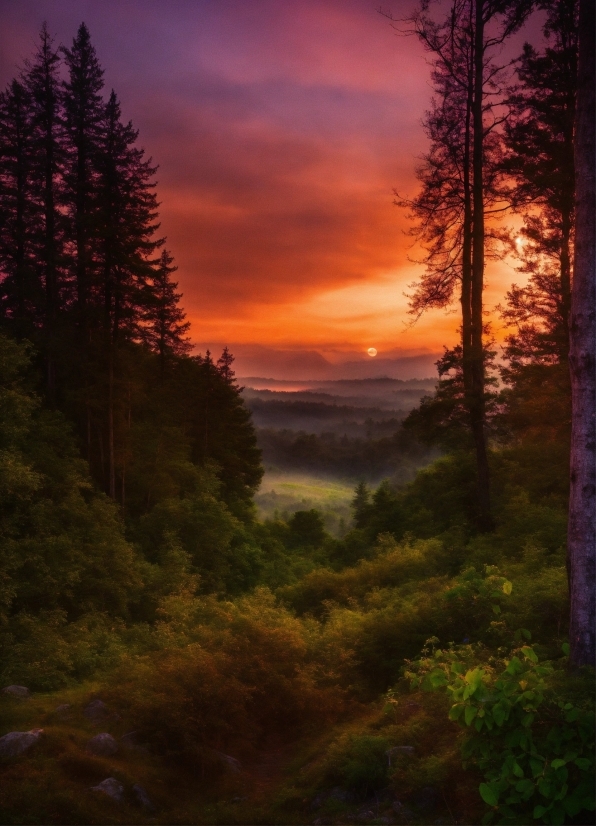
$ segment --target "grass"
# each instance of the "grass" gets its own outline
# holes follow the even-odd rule
[[[315,508],[322,513],[326,528],[333,536],[340,537],[346,532],[352,517],[350,503],[354,495],[354,483],[345,481],[319,478],[305,474],[284,473],[283,471],[267,471],[255,500],[261,519],[280,517],[285,518],[300,510],[309,510]]]

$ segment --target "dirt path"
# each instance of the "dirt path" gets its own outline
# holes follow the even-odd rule
[[[250,800],[254,803],[262,802],[263,798],[270,797],[271,790],[282,783],[286,774],[288,766],[294,754],[296,745],[295,743],[279,745],[273,745],[259,753],[251,764],[245,766],[245,771],[250,780]]]

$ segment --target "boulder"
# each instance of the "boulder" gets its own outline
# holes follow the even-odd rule
[[[30,697],[31,695],[30,691],[27,687],[18,685],[10,685],[2,689],[2,693],[21,699],[25,699]]]
[[[120,803],[124,801],[124,786],[112,776],[104,780],[96,786],[90,788],[91,790],[102,793]]]
[[[241,773],[241,764],[239,760],[231,756],[218,751],[213,750],[214,755],[218,757],[221,761],[227,765],[233,773]]]
[[[138,732],[133,731],[125,734],[119,738],[119,744],[124,748],[131,751],[134,751],[146,754],[148,753],[148,748],[140,741]]]
[[[155,809],[145,789],[139,784],[133,784],[132,791],[138,804],[142,807],[149,811],[154,811]]]
[[[71,708],[71,705],[67,703],[64,704],[61,704],[56,707],[54,711],[58,714],[63,715],[67,715]]]
[[[421,812],[427,812],[433,810],[437,805],[439,798],[439,791],[436,787],[430,786],[426,786],[416,791],[410,796],[410,802]]]
[[[107,706],[99,699],[92,700],[84,709],[83,713],[86,718],[95,723],[99,722],[105,719],[109,714]]]
[[[0,757],[16,757],[23,753],[36,743],[43,732],[43,729],[34,729],[27,732],[20,732],[16,731],[8,733],[0,738]]]
[[[88,741],[86,748],[89,752],[97,756],[110,756],[114,754],[118,751],[118,744],[111,734],[104,732],[95,736]]]
[[[414,754],[414,747],[410,746],[396,746],[389,749],[385,752],[387,756],[388,760],[388,765],[391,766],[391,758],[400,754],[411,756]]]

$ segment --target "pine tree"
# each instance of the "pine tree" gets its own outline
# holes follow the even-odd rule
[[[91,323],[89,302],[94,284],[94,262],[92,256],[92,239],[97,217],[96,191],[97,187],[97,165],[104,108],[101,93],[103,86],[103,71],[99,63],[86,25],[81,23],[71,49],[62,48],[69,75],[63,86],[63,102],[66,138],[65,197],[69,222],[69,242],[75,285],[76,314],[83,347],[87,347]]]
[[[158,353],[162,375],[164,370],[167,357],[172,355],[177,356],[190,352],[191,346],[186,336],[191,324],[185,321],[185,314],[179,305],[181,294],[176,292],[179,285],[171,280],[171,275],[178,269],[173,265],[173,256],[164,248],[157,263],[152,269],[145,288],[146,298],[144,302],[139,329],[140,338],[154,351]]]
[[[236,387],[237,392],[241,392],[242,388],[238,388],[235,384],[235,371],[231,369],[235,358],[229,350],[227,346],[225,346],[220,357],[217,362],[217,367],[218,371],[226,383]]]
[[[5,92],[0,95],[0,264],[2,308],[3,318],[18,336],[31,335],[39,323],[39,308],[41,287],[34,264],[34,231],[38,218],[34,194],[35,184],[33,174],[33,127],[30,95],[22,82],[13,80]]]
[[[495,53],[523,23],[533,6],[533,0],[452,0],[450,12],[441,23],[430,15],[430,0],[422,0],[413,16],[400,24],[402,32],[417,35],[432,58],[432,79],[436,94],[424,126],[432,145],[417,172],[423,189],[414,200],[399,202],[409,207],[418,223],[413,232],[428,250],[424,261],[427,269],[412,297],[412,312],[417,315],[432,307],[444,307],[451,303],[458,290],[462,317],[461,333],[462,369],[466,408],[476,456],[478,527],[485,530],[492,527],[486,429],[483,296],[486,256],[491,253],[491,233],[487,231],[487,219],[493,210],[500,210],[498,182],[498,126],[503,122],[497,111],[500,88],[505,79],[504,67],[494,61]]]
[[[63,248],[63,228],[60,211],[61,199],[60,185],[64,159],[59,75],[60,61],[59,50],[55,48],[45,22],[41,29],[38,49],[33,62],[28,62],[24,81],[31,101],[33,166],[32,173],[35,189],[35,196],[40,202],[40,220],[35,240],[37,267],[45,286],[44,326],[48,393],[53,397],[56,383],[56,327],[61,304],[61,263]]]
[[[525,364],[567,364],[569,341],[569,320],[572,274],[572,250],[574,223],[574,166],[573,145],[577,75],[577,0],[549,0],[549,11],[544,30],[548,45],[542,53],[526,43],[517,70],[519,84],[511,91],[511,115],[506,124],[504,169],[514,182],[510,195],[515,208],[523,217],[524,223],[518,243],[522,264],[521,271],[530,277],[525,287],[512,285],[502,317],[518,330],[508,338],[505,356],[511,362],[509,378]]]

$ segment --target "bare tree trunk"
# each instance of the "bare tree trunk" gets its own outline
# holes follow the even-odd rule
[[[578,89],[575,146],[576,193],[576,222],[575,259],[570,326],[570,365],[572,396],[572,433],[570,475],[571,480],[568,537],[568,565],[571,603],[570,622],[571,664],[576,667],[595,663],[595,570],[596,540],[596,297],[595,166],[596,160],[595,127],[595,0],[580,0]]]

